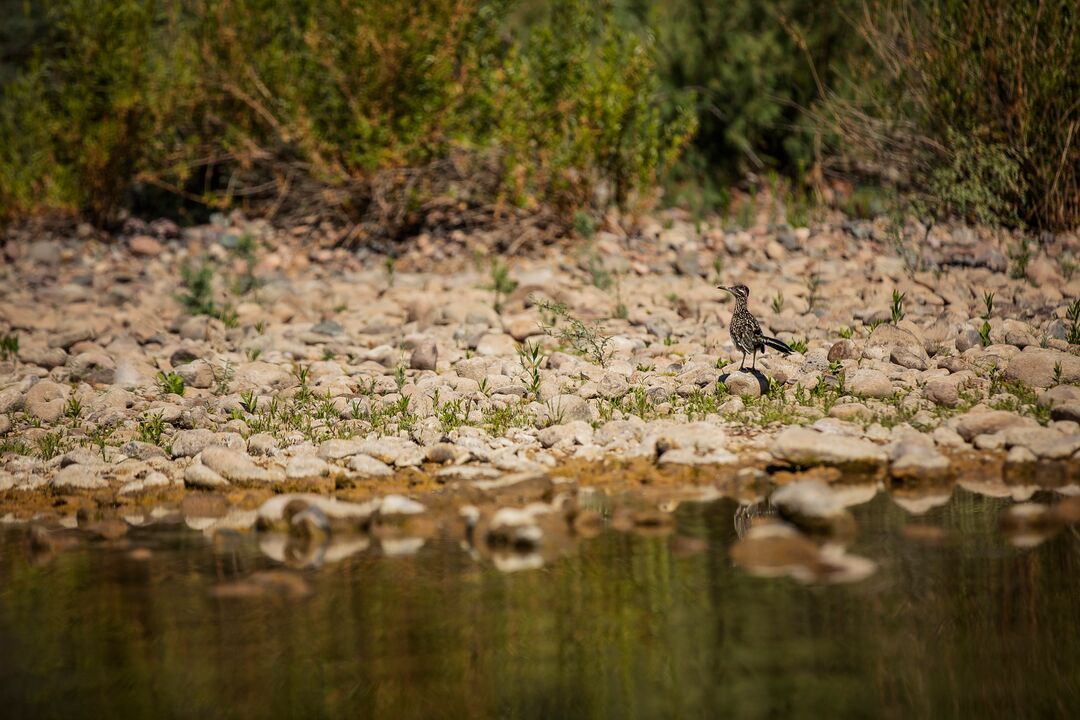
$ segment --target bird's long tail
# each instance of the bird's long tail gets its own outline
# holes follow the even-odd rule
[[[789,354],[793,351],[787,344],[773,337],[763,336],[762,340],[765,345],[774,349],[785,355]]]

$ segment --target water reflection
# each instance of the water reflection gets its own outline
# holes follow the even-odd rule
[[[0,534],[0,697],[4,717],[628,717],[1065,717],[1080,706],[1077,598],[1080,594],[1080,542],[1071,523],[1080,518],[1076,499],[1041,489],[1029,499],[1041,508],[1016,510],[1011,497],[988,497],[960,488],[913,516],[886,491],[848,506],[858,528],[846,547],[797,533],[765,511],[752,513],[728,499],[657,509],[596,495],[572,507],[527,518],[568,528],[552,546],[487,542],[495,514],[430,511],[366,519],[363,532],[343,533],[328,512],[329,533],[196,528],[178,510],[117,530],[80,517],[78,527],[10,528]],[[1052,529],[1037,545],[1013,544],[1013,527]],[[738,514],[750,521],[739,531]]]

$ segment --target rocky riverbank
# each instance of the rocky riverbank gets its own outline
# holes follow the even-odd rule
[[[422,236],[397,260],[322,245],[317,225],[282,231],[235,217],[181,231],[167,223],[133,227],[122,237],[12,238],[6,245],[0,297],[0,453],[0,491],[9,507],[80,495],[122,501],[193,490],[256,490],[367,494],[498,482],[509,474],[549,474],[570,463],[638,462],[679,474],[694,467],[709,483],[742,470],[826,468],[825,474],[870,474],[904,483],[942,481],[971,453],[991,454],[1015,474],[1053,475],[1055,484],[1070,484],[1080,441],[1080,317],[1080,276],[1073,277],[1076,236],[1049,237],[1038,248],[964,228],[934,228],[915,255],[883,222],[838,222],[814,227],[730,229],[688,223],[672,215],[566,247],[550,247],[494,261],[485,256],[496,230],[436,243]],[[766,330],[796,348],[792,356],[759,356],[756,371],[742,371],[726,329],[732,304],[716,283],[749,285],[750,307]]]

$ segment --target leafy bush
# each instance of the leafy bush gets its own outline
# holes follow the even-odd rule
[[[508,44],[500,32],[510,4],[501,0],[434,0],[425,3],[243,0],[50,0],[45,13],[47,31],[39,53],[0,94],[0,213],[10,216],[57,209],[85,213],[102,223],[146,188],[157,188],[219,208],[251,203],[272,214],[285,207],[330,209],[350,218],[398,226],[437,192],[485,202],[502,198],[525,206],[547,201],[571,210],[609,197],[619,203],[655,181],[657,171],[676,154],[693,126],[690,114],[676,110],[662,118],[657,97],[659,84],[649,40],[615,25],[610,11],[594,12],[588,0],[557,0],[546,17]]]
[[[136,0],[54,0],[45,4],[46,32],[30,65],[0,94],[0,209],[9,215],[47,208],[86,212],[95,221],[103,221],[120,202],[144,160],[156,154],[164,117],[176,117],[174,104],[182,95],[182,73],[174,61],[179,58],[161,50],[179,17],[177,10],[165,11],[167,4]]]
[[[1013,224],[1019,221],[1046,228],[1071,227],[1080,220],[1080,48],[1080,7],[1070,0],[1020,0],[1004,3],[958,0],[870,0],[856,22],[872,53],[867,62],[854,64],[849,96],[834,94],[827,107],[828,127],[837,134],[839,153],[885,176],[899,177],[935,214],[957,214],[976,221]]]
[[[707,180],[736,181],[749,171],[758,174],[774,168],[796,173],[808,170],[815,159],[815,137],[804,113],[845,65],[849,54],[856,43],[846,16],[859,5],[857,0],[823,3],[810,0],[735,0],[719,3],[702,0],[653,1],[640,6],[636,14],[657,33],[661,74],[670,88],[692,89],[696,92],[700,127],[681,173]]]
[[[508,175],[514,179],[519,203],[530,193],[554,199],[563,209],[587,205],[594,189],[601,189],[617,203],[623,204],[632,190],[651,187],[657,181],[657,171],[668,166],[696,128],[694,116],[678,102],[668,109],[666,119],[658,101],[662,91],[651,46],[646,37],[623,29],[611,12],[597,12],[591,2],[564,1],[552,3],[548,15],[525,33],[522,43],[512,47],[504,64],[492,76],[494,136],[506,142]]]

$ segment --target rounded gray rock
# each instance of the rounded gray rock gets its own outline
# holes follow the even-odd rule
[[[101,352],[91,351],[79,354],[69,359],[67,366],[70,370],[72,378],[94,384],[112,384],[115,378],[116,364],[109,356]]]
[[[410,368],[418,370],[436,370],[438,355],[438,347],[434,340],[422,340],[414,349],[410,358]]]
[[[188,430],[182,430],[175,433],[171,443],[171,454],[173,458],[186,457],[193,457],[201,452],[215,441],[215,436],[213,432],[204,428]]]

